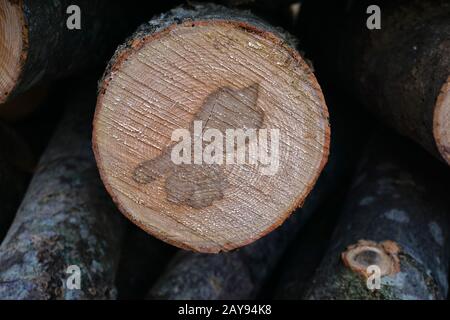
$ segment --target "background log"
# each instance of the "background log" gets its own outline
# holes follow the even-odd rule
[[[447,200],[449,178],[445,166],[434,163],[430,157],[398,137],[378,133],[367,149],[359,171],[354,180],[352,188],[348,194],[343,214],[334,233],[330,247],[309,287],[306,298],[313,299],[444,299],[448,291],[449,237],[449,204]],[[368,265],[378,265],[381,270],[381,289],[372,291],[366,287],[367,269]]]
[[[401,1],[336,1],[332,3],[321,1],[306,1],[302,7],[300,21],[304,43],[308,48],[316,67],[328,74],[336,88],[349,91],[357,96],[360,102],[387,124],[420,144],[430,152],[439,158],[450,163],[450,47],[448,39],[450,38],[450,2],[443,0],[431,1],[425,0]],[[366,12],[369,5],[378,5],[381,11],[381,30],[369,30],[365,24],[370,15]]]
[[[34,156],[28,144],[11,128],[0,122],[0,242],[2,241],[12,221],[25,192],[30,175],[35,166]]]
[[[328,115],[321,91],[310,69],[295,50],[286,43],[291,38],[248,13],[210,4],[204,4],[177,8],[152,20],[140,28],[116,53],[100,85],[93,135],[94,150],[103,182],[122,212],[144,230],[165,241],[182,248],[202,252],[227,251],[248,244],[275,229],[304,201],[326,162],[329,145],[329,132]],[[191,134],[194,121],[203,121],[202,131],[213,128],[223,133],[228,129],[280,129],[279,170],[273,175],[261,173],[263,165],[240,164],[176,165],[170,159],[173,143],[170,138],[175,129],[189,128]]]
[[[63,77],[103,62],[113,51],[118,44],[143,21],[156,12],[158,8],[172,4],[176,1],[169,1],[151,6],[138,1],[131,0],[126,2],[97,0],[24,0],[20,1],[0,0],[0,49],[0,104],[4,103],[19,94],[26,91],[37,84]],[[66,25],[68,19],[74,12],[67,13],[67,8],[72,5],[77,5],[81,11],[81,29],[69,30]]]
[[[67,106],[67,112],[40,161],[25,197],[10,229],[0,248],[0,299],[110,299],[116,296],[114,280],[122,231],[120,218],[105,192],[97,172],[91,149],[90,138],[91,127],[90,122],[93,109],[95,89],[91,88],[84,91],[76,91]],[[70,275],[65,272],[70,265],[77,265],[81,272],[81,290],[72,290],[66,287],[66,281]]]

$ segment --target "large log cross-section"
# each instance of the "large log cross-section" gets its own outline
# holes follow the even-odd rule
[[[313,187],[328,157],[329,139],[328,113],[321,90],[311,70],[292,45],[291,37],[248,13],[210,4],[203,4],[177,8],[152,20],[143,26],[116,52],[100,85],[93,134],[93,144],[98,166],[105,186],[123,213],[144,230],[176,246],[202,252],[226,251],[248,244],[278,227],[294,209],[301,205]],[[245,138],[241,146],[233,136],[230,145],[229,130],[235,133],[254,131],[257,139]],[[182,149],[179,144],[184,140],[176,132],[184,129],[192,139]],[[180,163],[172,157],[181,153],[186,161]],[[274,161],[262,161],[262,153]],[[204,154],[212,156],[215,160],[209,163]],[[239,151],[244,151],[244,156],[239,163]]]

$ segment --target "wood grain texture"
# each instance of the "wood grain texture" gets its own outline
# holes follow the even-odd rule
[[[115,54],[100,86],[94,126],[93,144],[97,162],[104,184],[123,213],[146,231],[176,246],[202,252],[226,251],[248,244],[266,234],[281,224],[295,208],[302,204],[326,162],[329,144],[328,114],[321,91],[312,72],[296,51],[288,44],[289,38],[248,13],[205,4],[178,8],[153,20],[140,28]],[[213,127],[221,132],[225,129],[275,128],[280,130],[280,163],[278,173],[272,176],[260,174],[261,165],[216,165],[200,165],[174,166],[167,154],[173,148],[172,133],[177,128],[191,128],[196,119],[206,119],[204,129]]]
[[[345,206],[336,228],[329,248],[309,285],[305,297],[309,299],[382,299],[404,300],[417,299],[445,299],[448,291],[450,206],[448,202],[449,178],[446,165],[433,162],[433,158],[405,139],[379,132],[368,145],[352,187],[348,194]],[[381,288],[377,290],[369,290],[366,283],[369,265],[379,265],[381,273]]]
[[[23,28],[25,18],[19,6],[7,0],[0,0],[0,103],[4,102],[18,81],[19,74],[18,70],[20,70],[23,57],[24,46],[26,45],[23,40],[25,31]]]
[[[342,114],[332,114],[335,109],[330,108],[330,122],[334,132],[331,141],[330,158],[315,186],[307,198],[303,206],[295,211],[292,215],[281,227],[265,237],[247,246],[234,251],[215,255],[186,252],[179,252],[149,292],[149,298],[177,300],[187,299],[191,300],[238,299],[251,299],[261,297],[265,292],[271,281],[279,274],[278,267],[284,254],[293,255],[293,251],[285,252],[289,245],[302,249],[306,252],[312,252],[311,243],[300,246],[293,242],[298,235],[309,231],[305,228],[313,227],[310,222],[318,224],[317,228],[310,228],[317,238],[323,236],[323,223],[317,223],[316,214],[317,209],[331,198],[350,178],[362,143],[364,134],[354,136],[360,122],[350,121]],[[295,272],[303,269],[296,266]],[[307,221],[309,226],[304,226]]]
[[[342,91],[337,91],[332,87],[324,87],[324,93],[330,112],[330,124],[333,130],[330,148],[330,155],[329,160],[311,196],[315,193],[317,188],[328,190],[327,194],[323,195],[316,211],[289,246],[273,274],[271,282],[266,290],[266,297],[285,300],[297,300],[302,299],[307,289],[329,246],[332,235],[337,223],[342,206],[352,181],[352,177],[356,170],[364,148],[373,132],[373,126],[370,115],[366,114],[359,104],[355,103],[345,95],[341,96]],[[328,176],[328,180],[321,182],[322,176]]]
[[[95,86],[91,86],[91,91],[76,91],[77,98],[72,100],[67,106],[67,111],[38,165],[34,176],[8,233],[0,247],[0,299],[113,299],[117,294],[114,284],[115,273],[119,257],[123,221],[107,195],[100,181],[91,149],[90,138],[92,114],[95,103]],[[69,275],[65,272],[70,265],[77,265],[81,272],[81,289],[72,291],[65,285]]]

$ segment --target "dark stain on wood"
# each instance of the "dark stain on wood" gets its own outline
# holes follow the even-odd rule
[[[187,164],[177,165],[172,162],[170,157],[173,145],[163,151],[161,155],[153,159],[145,161],[136,167],[132,176],[133,180],[139,184],[147,184],[166,176],[165,187],[167,195],[167,201],[180,205],[185,205],[195,208],[202,208],[210,206],[215,201],[221,200],[224,195],[224,191],[228,184],[226,176],[223,170],[223,165],[213,164]],[[264,116],[263,110],[257,106],[259,91],[259,84],[255,83],[242,89],[234,89],[227,87],[222,87],[210,94],[188,127],[192,137],[194,130],[194,121],[202,121],[202,133],[207,129],[217,129],[225,136],[225,129],[258,129],[262,127]],[[195,149],[192,144],[191,150]]]

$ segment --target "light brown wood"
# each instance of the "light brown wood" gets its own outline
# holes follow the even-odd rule
[[[450,76],[449,76],[443,86],[438,97],[435,109],[433,121],[433,132],[436,143],[439,151],[443,158],[450,164]]]
[[[21,58],[23,46],[25,45],[23,41],[24,18],[19,6],[13,4],[7,0],[0,0],[0,104],[4,102],[16,84],[21,71]]]
[[[94,122],[93,145],[99,169],[105,186],[122,212],[146,231],[165,241],[182,248],[203,252],[227,251],[251,243],[280,225],[296,207],[301,205],[315,183],[328,157],[329,139],[328,113],[322,93],[312,72],[299,54],[274,34],[241,22],[210,19],[173,24],[155,33],[130,41],[131,45],[118,51],[101,85]],[[207,164],[175,165],[169,156],[175,144],[170,138],[174,130],[180,128],[192,129],[195,120],[204,120],[202,130],[214,128],[222,132],[227,129],[280,129],[280,150],[279,169],[275,175],[262,175],[260,164]]]

